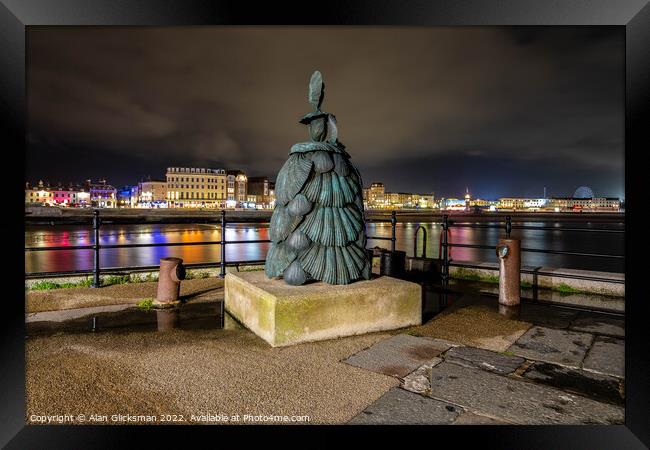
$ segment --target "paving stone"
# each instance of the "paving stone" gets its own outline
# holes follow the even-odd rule
[[[548,387],[480,370],[444,362],[432,368],[431,387],[430,397],[459,405],[469,411],[518,424],[622,424],[624,420],[624,409],[619,406],[596,401]]]
[[[382,374],[403,378],[451,347],[440,341],[403,334],[378,342],[371,347],[356,354],[343,361],[348,364]]]
[[[570,329],[578,331],[582,331],[597,334],[619,337],[623,338],[625,334],[624,320],[625,319],[601,314],[586,313],[582,312],[571,324]]]
[[[402,388],[409,391],[420,394],[428,394],[430,387],[430,376],[432,367],[442,362],[442,358],[436,357],[420,367],[405,377],[402,382]]]
[[[452,425],[509,425],[510,423],[505,421],[477,414],[470,412],[464,412],[459,415],[457,419]]]
[[[526,303],[521,305],[521,308],[518,319],[523,321],[532,323],[535,325],[544,326],[554,328],[568,328],[572,321],[578,316],[579,312],[574,310],[560,308],[544,305]]]
[[[525,358],[505,355],[487,350],[471,347],[455,347],[448,351],[445,356],[445,361],[467,367],[478,368],[501,374],[508,374],[514,372],[519,366],[525,362]]]
[[[583,363],[583,368],[593,370],[602,373],[620,377],[624,377],[624,340],[605,336],[597,336]]]
[[[410,392],[400,388],[392,388],[358,415],[351,420],[349,424],[359,425],[364,424],[425,424],[436,425],[453,423],[463,410],[454,405]]]
[[[584,358],[587,351],[593,340],[593,335],[586,333],[555,329],[537,326],[534,326],[529,330],[510,347],[508,351],[516,355],[525,357],[529,359],[557,363],[570,366],[578,367]]]
[[[612,376],[599,374],[579,369],[573,369],[553,364],[542,362],[535,362],[524,372],[523,377],[539,383],[580,394],[592,399],[602,401],[623,405],[624,401],[621,384],[622,380]]]

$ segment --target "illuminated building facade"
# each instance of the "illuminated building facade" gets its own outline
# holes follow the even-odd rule
[[[166,193],[165,197],[168,207],[175,208],[224,208],[227,199],[226,192],[226,171],[221,169],[193,168],[169,167],[166,173]],[[152,200],[156,198],[155,185],[148,185]]]
[[[67,186],[69,187],[59,186],[52,187],[44,184],[42,180],[35,186],[31,186],[26,182],[25,195],[25,204],[71,207],[88,206],[90,202],[89,196],[90,194],[79,187]]]
[[[555,197],[550,199],[549,203],[552,208],[556,211],[611,211],[615,212],[621,210],[621,202],[619,198],[598,197],[590,198],[560,197]]]
[[[247,181],[247,207],[259,209],[268,209],[274,207],[274,198],[271,197],[271,190],[270,188],[271,184],[268,177],[249,177]]]
[[[235,207],[242,207],[247,201],[247,187],[248,181],[244,172],[240,170],[227,171],[227,192],[226,207],[234,208]]]
[[[521,198],[499,198],[497,209],[506,209],[511,210],[524,209],[524,204],[529,199]]]
[[[117,190],[111,185],[106,183],[106,180],[99,180],[99,184],[89,184],[90,200],[91,207],[102,208],[115,208],[118,206],[117,199]]]
[[[54,205],[54,193],[45,187],[42,180],[35,186],[30,186],[29,183],[26,183],[25,194],[25,204],[46,204],[52,206]]]
[[[368,207],[373,208],[381,208],[386,206],[385,192],[385,188],[383,183],[375,182],[370,185],[368,192]]]
[[[136,200],[137,207],[142,208],[158,208],[167,206],[167,182],[159,180],[148,180],[138,183],[137,189]]]
[[[123,186],[121,189],[117,190],[117,206],[120,208],[131,208],[133,200],[132,199],[132,186]]]

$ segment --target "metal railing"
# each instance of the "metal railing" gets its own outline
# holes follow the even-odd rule
[[[90,245],[37,247],[25,247],[26,252],[74,250],[93,250],[93,270],[77,270],[62,272],[33,272],[25,273],[26,278],[33,278],[51,276],[92,274],[92,287],[101,286],[100,274],[123,271],[145,271],[156,270],[159,266],[100,267],[100,253],[103,249],[156,247],[220,245],[220,261],[216,263],[196,263],[184,264],[189,268],[197,268],[220,267],[220,277],[225,277],[227,266],[254,265],[264,264],[265,260],[228,261],[226,257],[226,245],[270,243],[270,239],[244,240],[227,240],[225,231],[229,223],[250,223],[250,221],[226,220],[226,210],[220,210],[221,239],[216,241],[122,244],[100,244],[101,219],[99,210],[94,210],[92,221],[94,242]],[[441,277],[444,288],[448,286],[450,267],[485,268],[471,263],[454,262],[450,255],[450,249],[455,247],[494,250],[497,245],[466,244],[449,242],[450,228],[483,228],[504,229],[506,237],[510,237],[512,229],[615,233],[623,234],[624,230],[584,228],[573,228],[519,225],[513,224],[510,216],[505,217],[505,223],[489,224],[455,222],[449,219],[449,215],[444,215],[442,222],[431,222],[442,224],[441,247]],[[521,252],[533,252],[560,255],[620,259],[624,259],[623,255],[566,251],[543,249],[521,248]],[[537,275],[559,276],[568,278],[617,283],[624,283],[624,280],[575,274],[561,274],[522,269],[522,273]],[[379,236],[367,236],[367,239],[390,241],[390,251],[394,252],[396,248],[396,228],[397,220],[396,211],[392,211],[390,219],[373,219],[368,222],[391,223],[391,237]],[[419,225],[414,238],[414,256],[416,256],[418,230],[423,228],[424,242],[422,257],[426,257],[426,230]]]
[[[220,261],[216,263],[193,263],[184,265],[189,268],[206,268],[218,266],[220,270],[220,278],[225,277],[227,266],[254,265],[264,264],[265,260],[228,261],[226,257],[226,246],[233,244],[244,244],[271,243],[270,239],[244,240],[227,240],[225,231],[229,223],[249,223],[245,221],[227,221],[225,209],[220,211],[221,240],[215,241],[156,243],[118,244],[100,244],[100,232],[102,221],[100,215],[100,211],[95,209],[92,216],[93,243],[88,245],[35,247],[24,247],[25,252],[93,250],[93,270],[82,270],[43,272],[25,272],[26,278],[35,278],[51,276],[63,276],[92,274],[92,287],[101,287],[100,274],[124,271],[149,271],[158,269],[158,265],[148,266],[130,266],[103,268],[100,265],[100,252],[105,249],[156,247],[191,246],[220,245]],[[396,241],[396,214],[393,210],[390,220],[378,220],[374,222],[386,222],[391,223],[391,237],[373,236],[368,236],[367,239],[387,240],[391,241],[391,251],[395,251]]]
[[[506,239],[510,237],[513,229],[528,230],[541,230],[567,232],[583,232],[604,233],[625,234],[624,230],[601,228],[550,227],[546,226],[513,225],[510,215],[506,217],[504,223],[495,224],[457,223],[449,219],[449,215],[444,215],[442,223],[443,233],[441,246],[442,250],[441,273],[443,286],[448,288],[450,266],[468,268],[485,269],[484,266],[463,262],[455,262],[449,256],[449,249],[454,247],[463,248],[470,248],[490,250],[496,250],[496,245],[489,245],[453,243],[449,243],[448,237],[450,228],[479,228],[504,229]],[[620,284],[625,284],[624,280],[613,278],[597,277],[588,275],[548,272],[538,270],[522,269],[520,273],[545,276],[554,276],[562,278],[587,280]],[[620,255],[604,253],[594,253],[528,248],[522,247],[520,252],[540,253],[558,255],[616,259],[620,260],[625,258],[624,255]]]

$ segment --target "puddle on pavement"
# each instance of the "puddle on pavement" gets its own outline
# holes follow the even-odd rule
[[[426,282],[424,283],[420,283],[422,287],[422,323],[425,323],[440,313],[459,299],[463,294],[454,290],[448,290],[447,292],[438,285]]]
[[[221,307],[221,302],[205,302],[195,304],[189,303],[173,308],[144,310],[134,307],[116,311],[94,313],[77,318],[59,321],[34,321],[26,323],[26,332],[27,336],[49,335],[59,333],[74,333],[103,332],[107,331],[116,332],[146,331],[163,332],[178,329],[188,330],[205,329],[227,329],[240,327],[234,319],[225,312],[222,316]]]
[[[624,406],[625,399],[624,392],[624,381],[612,376],[601,374],[593,373],[579,369],[570,368],[543,362],[535,362],[524,371],[523,377],[532,380],[536,382],[572,392],[597,400]]]
[[[625,314],[614,311],[603,311],[584,306],[568,304],[551,303],[547,301],[533,301],[522,296],[522,300],[519,306],[506,306],[498,303],[498,294],[486,289],[484,284],[476,285],[469,283],[453,283],[450,288],[456,291],[455,296],[450,294],[450,298],[455,298],[456,307],[461,308],[465,306],[475,306],[479,305],[494,311],[508,319],[526,322],[540,326],[559,329],[569,329],[578,318],[588,314],[591,319],[598,322],[622,322]],[[448,302],[449,307],[452,302]]]

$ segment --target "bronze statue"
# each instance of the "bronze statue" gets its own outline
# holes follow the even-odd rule
[[[338,139],[335,116],[320,109],[324,96],[324,85],[320,71],[315,71],[310,79],[308,100],[314,109],[299,121],[309,126],[310,141],[292,145],[288,159],[278,174],[275,187],[276,205],[270,222],[269,235],[272,243],[266,259],[265,271],[268,277],[282,277],[289,285],[301,285],[310,280],[319,280],[331,284],[348,284],[361,278],[369,279],[371,275],[371,262],[365,249],[366,239],[361,177],[358,171],[351,162],[343,144]]]

